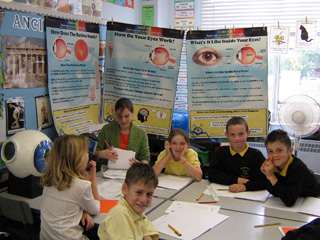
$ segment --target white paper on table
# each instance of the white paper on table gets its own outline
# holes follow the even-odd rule
[[[215,226],[226,220],[229,216],[222,215],[217,213],[215,214],[209,219],[204,216],[200,217],[201,218],[192,217],[180,216],[173,213],[165,215],[157,219],[152,222],[155,227],[158,231],[162,233],[176,238],[183,239],[195,239]],[[182,234],[180,236],[176,235],[173,230],[168,227],[168,223],[169,224]]]
[[[304,201],[300,208],[298,212],[301,213],[309,214],[311,215],[320,216],[320,199],[318,198],[311,197],[307,197]]]
[[[97,185],[98,189],[99,195],[102,199],[117,200],[119,200],[122,195],[122,183],[117,182],[112,180],[108,181],[104,181],[104,182]]]
[[[119,169],[126,170],[131,166],[129,160],[135,158],[135,152],[134,152],[130,150],[125,150],[113,147],[114,148],[111,150],[115,150],[118,155],[118,159],[114,162],[113,162],[109,160],[108,163],[108,168],[111,169]]]
[[[169,206],[165,212],[165,213],[169,214],[174,213],[178,214],[182,213],[184,216],[189,215],[195,217],[196,219],[199,213],[201,218],[203,214],[213,214],[213,215],[218,213],[220,209],[220,206],[211,205],[205,204],[201,204],[188,202],[178,201],[173,201],[170,206]]]
[[[210,229],[210,227],[205,224],[203,225],[198,225],[196,219],[194,219],[190,221],[186,219],[181,219],[171,214],[167,214],[169,215],[164,215],[157,219],[152,222],[156,229],[160,232],[167,235],[180,239],[186,239],[184,240],[194,239]],[[173,230],[168,227],[168,223],[169,224],[173,227],[180,233],[181,233],[181,236],[178,236]]]
[[[108,170],[104,172],[102,176],[106,178],[113,179],[123,179],[124,181],[126,174],[127,170],[110,169],[108,169]]]
[[[304,198],[300,197],[296,200],[295,204],[291,207],[289,207],[285,206],[285,205],[279,197],[270,197],[265,203],[262,207],[276,209],[281,210],[293,212],[298,212],[300,207],[302,204],[304,200]]]
[[[193,179],[189,177],[176,176],[167,174],[160,174],[159,178],[158,176],[159,184],[158,182],[158,187],[161,187],[170,189],[179,190],[181,189],[193,181]]]
[[[268,191],[267,190],[255,191],[248,191],[236,193],[228,192],[229,186],[213,183],[210,185],[213,186],[214,189],[217,195],[217,196],[235,198],[244,199],[262,202],[265,202],[268,198],[270,195]],[[209,191],[207,189],[204,193],[208,195],[211,195]]]

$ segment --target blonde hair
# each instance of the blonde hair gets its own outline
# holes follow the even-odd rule
[[[83,168],[83,161],[86,156],[88,152],[88,144],[86,136],[68,135],[64,135],[56,138],[53,145],[52,149],[49,151],[47,161],[48,165],[46,169],[41,178],[41,185],[49,187],[52,186],[60,191],[70,187],[73,177],[76,177],[82,179],[87,179],[87,175]]]

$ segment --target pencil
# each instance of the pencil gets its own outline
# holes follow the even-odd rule
[[[216,189],[219,191],[229,191],[229,189]]]
[[[106,140],[104,138],[104,140],[107,145],[109,149],[109,150],[113,150],[112,149]]]
[[[281,223],[274,223],[270,224],[258,225],[254,226],[254,228],[266,227],[270,226],[274,226],[281,225]]]
[[[202,192],[198,198],[195,200],[197,201],[201,200],[200,199],[204,194],[204,192]]]
[[[169,224],[168,223],[168,227],[175,232],[178,236],[182,236],[183,235],[179,232]]]
[[[174,201],[177,199],[172,198],[168,198],[159,196],[153,195],[154,198],[164,199],[167,200]]]
[[[216,201],[211,201],[207,202],[198,202],[198,204],[204,204],[217,203]]]

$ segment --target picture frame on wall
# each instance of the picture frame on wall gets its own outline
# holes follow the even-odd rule
[[[14,98],[10,98],[6,99],[6,110],[7,130],[7,135],[12,135],[20,131],[26,130],[25,129],[25,102],[23,97],[18,97]]]
[[[50,104],[49,97],[50,96],[46,95],[44,96],[40,96],[35,98],[36,106],[37,121],[37,125],[38,129],[42,129],[47,128],[53,126],[53,122]]]

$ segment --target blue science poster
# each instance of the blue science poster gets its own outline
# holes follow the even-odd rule
[[[188,77],[188,96],[189,118],[189,128],[192,136],[201,138],[208,137],[225,137],[225,126],[227,121],[234,116],[240,116],[245,118],[249,125],[251,131],[251,135],[267,135],[268,81],[267,30],[262,28],[250,28],[228,29],[209,31],[189,31],[187,35],[187,55]]]
[[[159,135],[168,135],[170,130],[173,109],[174,105],[179,68],[182,44],[184,33],[179,30],[134,25],[112,22],[108,22],[107,27],[107,32],[104,87],[103,100],[103,117],[104,121],[109,123],[114,121],[114,103],[121,97],[126,97],[132,100],[134,104],[135,112],[133,119],[134,123],[143,128],[148,132]]]
[[[99,116],[101,96],[99,68],[99,26],[95,24],[62,19],[46,18],[46,26],[48,65],[48,85],[51,105],[55,126],[59,135],[66,134],[79,134],[84,132],[88,132],[89,125],[95,124],[99,124]]]

